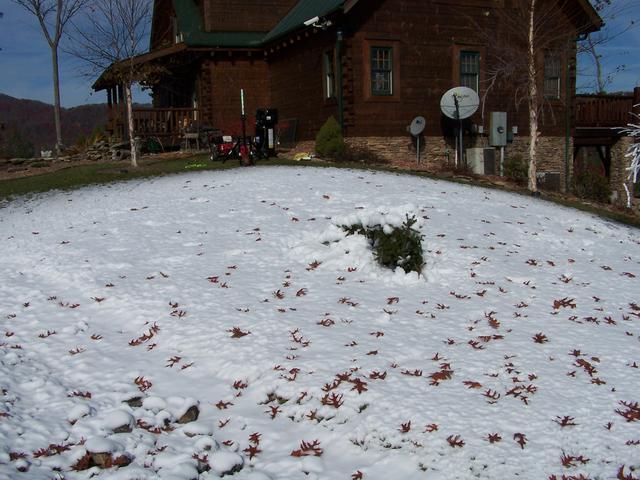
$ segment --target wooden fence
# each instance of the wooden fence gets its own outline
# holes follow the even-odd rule
[[[640,88],[636,88],[633,95],[577,95],[575,98],[575,126],[578,128],[621,128],[625,127],[632,121],[631,112],[633,111],[634,105],[640,103]]]

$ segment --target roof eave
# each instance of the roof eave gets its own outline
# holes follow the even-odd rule
[[[604,26],[604,22],[598,13],[589,0],[578,0],[578,2],[589,19],[589,23],[582,27],[580,33],[586,34],[595,32],[600,30]]]
[[[108,88],[114,86],[114,82],[110,81],[105,78],[108,73],[115,69],[117,69],[129,62],[133,65],[139,65],[184,51],[190,48],[184,43],[179,43],[165,48],[149,52],[127,59],[116,62],[107,67],[93,84],[92,89],[97,92]]]

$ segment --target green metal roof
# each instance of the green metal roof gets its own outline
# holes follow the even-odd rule
[[[300,0],[278,24],[263,38],[262,43],[264,44],[281,37],[304,26],[304,22],[315,17],[322,17],[330,14],[339,9],[345,2],[345,0]]]
[[[183,36],[183,42],[189,46],[217,47],[258,48],[291,32],[304,27],[304,22],[317,16],[322,17],[334,12],[344,4],[346,0],[300,0],[278,24],[269,32],[205,32],[200,10],[195,0],[172,0],[178,21],[178,27]]]

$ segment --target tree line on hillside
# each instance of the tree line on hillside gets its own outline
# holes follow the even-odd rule
[[[38,101],[17,99],[0,93],[0,157],[8,158],[21,157],[31,157],[37,155],[43,150],[51,150],[56,141],[55,130],[51,113],[52,106]],[[65,109],[61,108],[62,132],[63,142],[67,145],[74,145],[104,126],[107,119],[107,106],[103,104],[94,104]]]
[[[58,59],[61,42],[65,40],[68,47],[64,50],[85,62],[87,75],[94,78],[98,75],[107,73],[111,78],[124,86],[129,122],[129,139],[133,146],[132,100],[131,87],[134,82],[143,82],[146,77],[145,69],[133,69],[133,58],[144,52],[149,31],[153,0],[10,0],[32,15],[39,25],[49,47],[51,56],[54,109],[55,150],[58,155],[63,149],[63,130],[62,123]],[[136,148],[132,148],[132,165],[136,167],[137,161]]]

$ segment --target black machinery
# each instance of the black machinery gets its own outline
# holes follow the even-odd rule
[[[258,109],[256,113],[255,133],[255,137],[254,141],[256,149],[267,158],[276,156],[276,129],[278,122],[278,110],[274,108],[265,108],[263,109]]]

